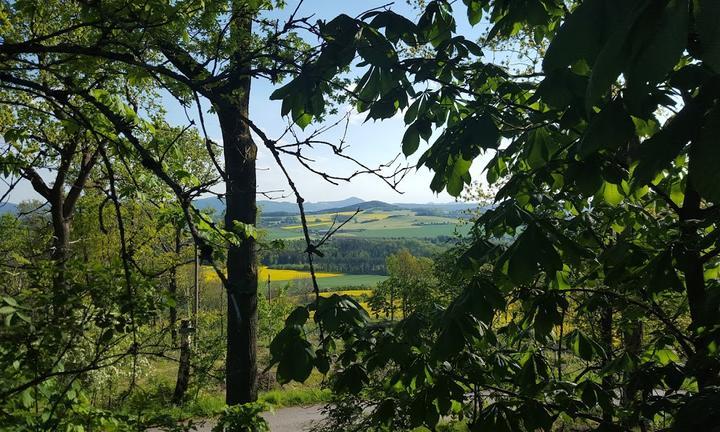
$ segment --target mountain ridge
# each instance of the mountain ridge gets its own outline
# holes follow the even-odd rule
[[[358,207],[362,210],[374,209],[381,210],[433,210],[443,212],[455,212],[480,207],[478,203],[449,202],[445,203],[390,203],[378,200],[365,200],[353,196],[342,200],[330,201],[307,202],[303,204],[307,213],[314,214],[325,212],[336,212],[355,211]],[[287,201],[258,200],[258,205],[263,213],[269,215],[298,215],[299,211],[296,203]],[[199,209],[214,209],[219,215],[224,209],[224,201],[215,197],[198,199],[193,202]],[[7,213],[17,213],[17,204],[8,202],[0,206],[0,214]]]
[[[480,207],[479,203],[450,202],[444,203],[390,203],[378,200],[364,200],[357,197],[350,197],[342,200],[332,201],[304,202],[304,208],[307,213],[353,211],[358,208],[365,210],[373,208],[381,210],[434,210],[442,212],[455,212]],[[258,205],[264,215],[298,215],[299,211],[296,203],[287,201],[258,200]],[[216,198],[202,198],[194,202],[200,209],[213,208],[217,212],[222,212],[224,205],[223,201]]]

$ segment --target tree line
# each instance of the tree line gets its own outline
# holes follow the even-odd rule
[[[387,274],[386,259],[391,255],[403,250],[407,250],[415,256],[430,257],[440,253],[451,245],[453,240],[449,238],[419,239],[365,239],[336,237],[322,251],[323,256],[317,257],[314,263],[317,270],[327,272],[357,274],[372,274],[383,275]],[[303,253],[306,246],[304,242],[299,240],[284,241],[284,247],[261,252],[260,262],[269,267],[305,270],[309,270],[307,260]]]

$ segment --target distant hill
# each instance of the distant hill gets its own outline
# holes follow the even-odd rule
[[[6,203],[0,204],[0,215],[3,214],[7,213],[16,214],[17,212],[17,205],[13,203]]]
[[[299,213],[297,203],[285,201],[259,200],[257,203],[261,210],[265,214],[273,214],[277,215],[284,214],[293,215]],[[331,201],[309,202],[305,203],[305,210],[308,212],[314,212],[355,205],[365,201],[356,197],[351,197],[346,199],[337,201]],[[198,208],[205,209],[210,208],[214,209],[217,213],[221,213],[224,209],[224,201],[214,197],[212,198],[205,198],[196,200],[195,204]]]
[[[474,209],[478,207],[477,203],[452,202],[446,203],[388,203],[376,200],[366,201],[356,197],[351,197],[343,200],[333,201],[306,202],[304,206],[307,213],[332,212],[342,212],[353,211],[357,209],[366,210],[372,209],[389,211],[403,209],[429,211],[435,213],[454,213],[469,209]],[[263,200],[257,200],[263,214],[272,216],[295,215],[299,213],[296,202]],[[212,208],[218,214],[224,210],[224,202],[216,197],[195,200],[195,205],[201,209]]]
[[[346,206],[308,212],[313,214],[326,213],[331,213],[352,212],[358,210],[381,210],[386,211],[401,210],[403,208],[393,204],[386,203],[381,201],[374,200],[372,201],[363,201]]]
[[[452,202],[448,203],[388,203],[376,200],[366,201],[356,197],[351,197],[346,199],[335,201],[305,202],[305,209],[307,213],[331,212],[332,213],[354,211],[359,208],[363,210],[383,210],[388,211],[405,209],[418,211],[422,210],[434,213],[453,213],[469,209],[476,209],[479,205],[475,203]],[[299,214],[296,202],[263,200],[259,200],[258,204],[263,214],[275,216],[290,216]],[[195,200],[194,204],[201,209],[213,209],[216,215],[220,215],[224,210],[224,200],[213,197]],[[9,203],[0,204],[0,214],[9,213],[17,213],[17,204]]]
[[[427,203],[423,204],[417,203],[412,203],[394,204],[405,208],[415,210],[423,209],[424,210],[433,210],[449,212],[454,212],[478,208],[480,205],[479,203],[457,202],[450,202],[448,203]]]

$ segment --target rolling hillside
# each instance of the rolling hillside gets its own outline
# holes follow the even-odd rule
[[[443,236],[453,236],[457,233],[466,233],[469,228],[462,220],[462,215],[458,214],[443,216],[428,214],[418,210],[401,209],[394,206],[390,207],[384,206],[380,208],[372,207],[362,210],[339,230],[335,236],[370,238],[431,238]],[[276,239],[293,239],[302,237],[302,229],[298,217],[264,215],[262,222],[263,228],[267,230],[270,237]],[[355,212],[342,207],[339,211],[308,214],[308,224],[313,236],[322,235],[335,224],[336,226],[351,217]]]

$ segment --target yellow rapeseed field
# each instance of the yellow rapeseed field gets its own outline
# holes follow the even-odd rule
[[[310,279],[310,273],[306,271],[289,270],[281,269],[274,269],[261,266],[259,269],[258,280],[264,282],[267,280],[269,274],[271,281],[288,281],[300,279]],[[206,282],[217,282],[218,280],[217,274],[215,273],[214,269],[207,267],[202,267],[202,279]],[[342,275],[336,273],[316,272],[316,277],[320,278],[334,277]]]

